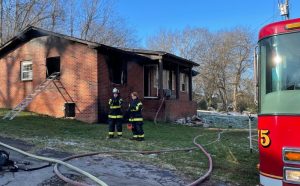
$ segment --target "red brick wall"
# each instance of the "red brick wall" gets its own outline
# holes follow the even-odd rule
[[[146,119],[153,119],[161,101],[159,100],[144,100],[144,75],[143,66],[136,61],[128,59],[127,74],[127,85],[117,85],[110,82],[107,64],[107,57],[100,52],[90,48],[86,45],[51,36],[47,36],[33,39],[4,55],[0,60],[0,107],[7,108],[13,108],[32,92],[35,87],[45,80],[46,74],[46,70],[45,66],[47,57],[60,57],[61,65],[61,75],[60,80],[76,104],[77,105],[76,114],[76,119],[91,123],[100,120],[106,120],[108,108],[107,103],[111,95],[111,91],[115,87],[119,88],[121,92],[121,96],[128,102],[130,92],[137,91],[140,95],[141,100],[144,102],[144,115]],[[56,117],[64,117],[64,112],[63,110],[65,101],[52,83],[46,90],[36,97],[27,109],[34,112]],[[180,92],[180,100],[168,100],[163,106],[159,118],[164,119],[173,119],[195,111],[192,102],[188,101],[188,92]],[[20,63],[25,60],[31,60],[33,63],[33,81],[24,82],[20,80]],[[123,107],[127,108],[127,104]]]
[[[99,111],[100,121],[104,121],[107,119],[108,107],[107,103],[112,94],[111,92],[114,87],[118,88],[121,93],[121,97],[127,102],[124,106],[124,109],[127,109],[128,104],[130,97],[130,93],[133,91],[137,91],[139,94],[144,106],[143,115],[145,119],[153,120],[158,109],[162,101],[158,99],[144,99],[144,72],[143,66],[138,63],[129,59],[127,69],[128,76],[126,85],[119,85],[112,83],[109,79],[109,75],[107,63],[105,56],[99,53],[98,63],[99,63],[98,70],[99,68],[99,100],[100,104]],[[158,116],[158,120],[173,120],[181,117],[194,115],[196,112],[196,103],[189,101],[188,92],[180,92],[180,100],[168,100],[164,103]]]
[[[97,54],[96,50],[92,49],[85,45],[58,38],[56,37],[48,36],[33,39],[26,43],[11,51],[1,58],[0,63],[0,107],[11,108],[17,105],[27,95],[31,93],[35,87],[45,80],[46,74],[46,70],[45,66],[47,57],[56,57],[60,56],[61,66],[61,75],[60,80],[78,107],[76,110],[76,119],[88,122],[96,122],[98,109],[97,104],[97,98],[98,92],[97,85],[98,81],[97,78],[98,74],[97,67]],[[64,113],[63,108],[65,101],[52,83],[47,89],[35,98],[33,102],[29,105],[28,110],[38,113],[58,117],[63,117]],[[31,60],[33,63],[33,81],[22,82],[20,79],[20,63],[25,60]]]
[[[171,121],[175,120],[179,118],[191,116],[196,115],[197,109],[197,105],[195,102],[191,101],[172,100],[166,100],[165,109],[165,120],[167,121]]]
[[[191,101],[175,100],[165,100],[165,101],[162,106],[157,118],[158,120],[167,121],[173,121],[179,118],[190,116],[190,117],[196,114],[197,106],[196,108],[196,103]],[[144,100],[143,102],[144,106],[143,115],[145,119],[154,119],[156,113],[162,102],[162,100]]]
[[[127,109],[130,98],[130,93],[134,91],[138,92],[140,96],[141,99],[143,99],[144,90],[143,73],[143,66],[137,63],[138,62],[130,61],[129,59],[127,66],[127,83],[124,85],[115,84],[110,81],[109,77],[109,73],[106,58],[108,58],[100,53],[99,54],[98,62],[99,76],[99,111],[100,109],[99,116],[99,120],[104,122],[107,118],[108,108],[108,101],[109,99],[112,95],[112,89],[115,87],[119,89],[121,94],[121,96],[125,101],[124,108],[122,109]]]

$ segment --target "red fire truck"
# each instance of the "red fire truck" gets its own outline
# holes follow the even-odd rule
[[[259,106],[258,127],[260,163],[259,165],[260,177],[260,184],[266,186],[277,186],[300,185],[300,18],[273,23],[262,28],[259,34],[257,71],[258,75],[258,100]]]

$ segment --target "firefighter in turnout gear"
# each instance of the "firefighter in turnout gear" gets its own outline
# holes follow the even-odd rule
[[[142,103],[138,98],[138,93],[136,92],[132,92],[131,95],[131,99],[128,110],[129,116],[129,121],[132,125],[132,129],[133,137],[129,139],[133,140],[142,141],[144,140],[143,122],[142,111],[143,107]]]
[[[120,97],[119,89],[115,88],[112,90],[113,96],[110,100],[109,98],[109,113],[108,117],[109,129],[108,138],[114,138],[115,130],[116,127],[117,129],[117,136],[120,137],[122,136],[122,123],[123,117],[121,108],[122,106],[123,101]]]

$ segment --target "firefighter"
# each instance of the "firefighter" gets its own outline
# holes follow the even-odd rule
[[[142,111],[143,107],[142,102],[139,100],[137,92],[132,92],[131,95],[131,99],[128,110],[129,116],[129,121],[132,125],[132,131],[133,135],[131,139],[130,137],[131,140],[143,141],[144,139],[143,123]]]
[[[108,138],[114,138],[115,128],[117,128],[117,136],[120,137],[122,136],[122,121],[123,117],[121,108],[122,106],[123,101],[121,97],[120,99],[120,93],[118,89],[116,88],[114,88],[112,92],[113,93],[113,97],[110,99],[109,100],[109,113],[108,117],[109,129]]]

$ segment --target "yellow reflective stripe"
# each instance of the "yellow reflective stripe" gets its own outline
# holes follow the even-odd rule
[[[119,118],[123,118],[123,116],[121,115],[108,115],[108,118],[116,119]]]
[[[110,106],[110,109],[116,109],[121,108],[121,106]]]
[[[129,121],[143,121],[143,118],[130,118]]]
[[[136,107],[136,111],[140,109],[138,108],[143,105],[141,104],[143,103],[139,102]]]
[[[139,136],[137,135],[133,135],[133,138],[137,138]]]
[[[110,132],[107,134],[111,135],[114,135],[114,132]]]
[[[116,134],[121,135],[122,135],[122,132],[119,132]]]
[[[109,106],[111,104],[112,100],[113,99],[109,99]]]
[[[138,137],[143,138],[144,138],[144,134],[142,135],[138,135]]]

